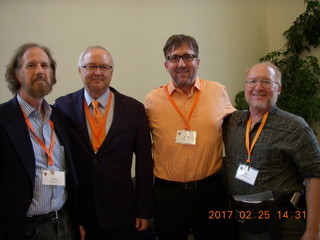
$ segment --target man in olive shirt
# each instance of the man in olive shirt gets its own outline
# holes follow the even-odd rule
[[[277,67],[268,61],[252,66],[247,73],[245,85],[245,96],[249,106],[249,110],[237,111],[225,120],[223,131],[226,149],[226,160],[228,172],[229,187],[233,205],[232,213],[241,212],[245,214],[237,221],[237,240],[248,240],[252,239],[267,240],[319,240],[320,214],[320,152],[318,143],[313,131],[302,118],[282,110],[275,105],[281,90],[281,73]]]

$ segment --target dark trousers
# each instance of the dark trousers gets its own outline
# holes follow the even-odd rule
[[[301,219],[289,218],[290,219],[286,220],[281,223],[279,221],[280,227],[280,231],[277,237],[279,237],[276,239],[287,240],[300,240],[305,230],[305,221]],[[275,238],[271,236],[271,232],[257,233],[252,233],[244,231],[238,230],[237,233],[237,237],[234,239],[241,240],[257,240],[255,239],[264,240],[275,240]]]
[[[86,232],[85,240],[137,240],[138,236],[135,226],[131,226],[117,229],[105,230],[102,229],[99,224],[96,218],[95,218],[89,223],[91,224],[85,226]]]
[[[29,240],[71,240],[75,239],[75,235],[73,226],[72,224],[67,210],[65,209],[61,214],[58,219],[53,220],[49,221],[37,222],[28,221],[26,228],[26,232],[27,238]]]
[[[154,192],[154,218],[155,226],[158,237],[159,240],[186,240],[191,232],[196,240],[204,240],[223,239],[223,222],[220,220],[213,220],[209,219],[210,215],[210,211],[222,211],[224,208],[226,195],[221,183],[220,176],[209,182],[191,189],[186,189],[173,183],[172,185],[156,178]]]
[[[306,228],[306,205],[304,197],[300,199],[297,205],[300,211],[289,202],[293,194],[288,194],[287,196],[279,198],[273,201],[267,201],[259,203],[249,203],[234,201],[231,197],[231,207],[232,205],[234,215],[232,221],[228,227],[233,234],[229,236],[228,240],[252,240],[256,239],[263,240],[300,240]],[[238,211],[239,215],[236,217],[237,213]]]

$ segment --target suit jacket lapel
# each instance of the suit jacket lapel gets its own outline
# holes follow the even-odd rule
[[[33,186],[34,186],[35,170],[35,158],[32,143],[30,139],[29,132],[22,113],[21,109],[19,105],[16,97],[9,101],[7,110],[8,114],[9,122],[6,126],[7,133],[10,139],[29,176]]]
[[[86,142],[85,146],[91,146],[91,141],[90,138],[88,131],[87,126],[86,118],[84,110],[84,89],[80,89],[74,96],[73,94],[74,100],[75,111],[74,114],[76,122],[78,122],[79,125],[77,126],[80,126],[81,132]],[[93,151],[92,147],[91,147],[92,151]]]
[[[121,94],[114,89],[115,88],[110,87],[110,89],[114,95],[114,102],[115,100],[114,109],[114,113],[112,123],[109,130],[105,140],[104,141],[102,145],[102,148],[107,144],[116,132],[123,116],[123,112],[125,107],[125,103],[124,99]]]

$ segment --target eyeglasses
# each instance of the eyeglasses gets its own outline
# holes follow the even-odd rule
[[[169,62],[173,63],[177,63],[181,60],[179,59],[182,58],[184,62],[192,62],[197,56],[193,54],[185,54],[181,56],[177,55],[168,56],[167,58]]]
[[[106,72],[107,70],[111,70],[113,67],[109,65],[103,65],[99,66],[93,65],[84,65],[86,66],[82,66],[80,67],[84,68],[89,71],[95,72],[97,69],[98,68],[101,70],[99,71]]]
[[[245,83],[248,88],[252,88],[256,87],[259,82],[261,84],[263,88],[268,89],[269,89],[273,86],[273,82],[274,83],[279,85],[280,84],[276,82],[268,79],[260,79],[262,80],[254,79],[250,79],[246,81],[245,82]]]

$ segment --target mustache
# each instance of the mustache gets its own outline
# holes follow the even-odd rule
[[[188,69],[185,65],[184,67],[179,67],[175,70],[178,71],[188,71]]]
[[[33,82],[38,81],[42,81],[47,82],[47,80],[44,76],[40,75],[37,75],[33,80]]]

